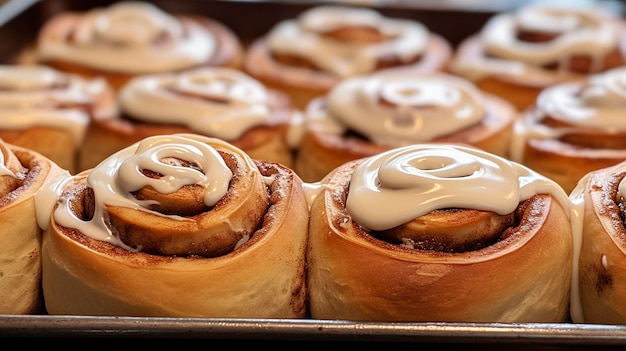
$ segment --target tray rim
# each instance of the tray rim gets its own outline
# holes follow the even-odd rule
[[[375,341],[484,344],[495,343],[516,343],[550,345],[626,345],[626,326],[618,325],[561,323],[461,323],[439,322],[367,322],[339,320],[293,319],[200,318],[144,317],[49,315],[0,315],[0,337],[111,337],[144,338],[224,339],[233,338],[251,340],[340,341]]]

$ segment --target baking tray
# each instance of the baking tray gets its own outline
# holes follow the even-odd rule
[[[59,341],[66,342],[66,338],[99,339],[98,344],[105,342],[121,342],[125,345],[134,340],[145,346],[147,341],[175,340],[179,342],[201,339],[227,341],[232,344],[248,343],[256,347],[266,343],[310,345],[329,344],[369,345],[377,343],[409,344],[422,350],[446,346],[466,350],[593,350],[622,349],[626,346],[626,326],[561,323],[557,324],[440,323],[389,323],[302,319],[236,319],[52,316],[44,313],[39,315],[17,316],[0,314],[0,338],[29,341],[45,338],[50,342]],[[359,2],[366,3],[388,15],[418,19],[432,30],[445,36],[454,45],[478,30],[490,16],[497,12],[523,5],[524,1],[478,1],[458,2],[391,0],[386,2],[369,0]],[[305,9],[328,1],[268,1],[165,0],[152,2],[170,12],[191,12],[210,16],[221,21],[233,29],[246,43],[268,30],[279,20],[293,17]],[[42,23],[52,15],[64,10],[85,10],[97,6],[106,6],[113,1],[57,0],[11,0],[0,6],[0,63],[14,63],[22,52],[32,45]]]
[[[66,338],[81,338],[118,341],[138,340],[142,341],[183,340],[196,340],[200,339],[259,344],[264,343],[342,343],[357,344],[390,343],[419,345],[420,349],[453,345],[460,350],[593,350],[623,349],[626,344],[626,327],[609,325],[573,324],[513,324],[491,323],[391,323],[301,319],[225,319],[189,318],[105,317],[75,316],[4,316],[0,315],[0,337],[31,340],[35,338],[45,338],[51,340],[62,340]]]

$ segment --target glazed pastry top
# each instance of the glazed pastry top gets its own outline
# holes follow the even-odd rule
[[[196,135],[179,134],[175,135],[149,137],[112,155],[90,171],[87,180],[88,186],[93,189],[95,201],[94,214],[90,220],[82,220],[73,213],[70,202],[64,198],[53,211],[53,207],[65,186],[80,175],[61,178],[55,185],[41,191],[37,195],[38,220],[41,227],[47,229],[47,221],[51,213],[57,223],[63,226],[76,229],[97,240],[106,241],[133,251],[137,250],[124,244],[109,227],[103,214],[106,206],[129,207],[154,214],[184,221],[184,217],[165,214],[148,209],[151,202],[137,199],[132,193],[148,185],[163,194],[173,193],[186,185],[198,185],[204,188],[204,202],[208,207],[212,206],[226,194],[233,174],[215,148],[207,143],[205,138]],[[163,158],[175,158],[197,166],[187,167],[163,162]],[[243,155],[242,151],[222,141],[215,140],[215,145]],[[145,169],[149,169],[162,175],[156,178],[148,176],[141,171]]]
[[[518,120],[515,126],[515,131],[511,146],[511,158],[516,161],[522,160],[523,156],[524,145],[529,138],[538,139],[557,139],[571,133],[590,133],[601,134],[622,133],[626,132],[626,120],[623,115],[626,110],[626,68],[617,68],[605,72],[590,76],[588,80],[580,82],[563,83],[546,88],[538,97],[536,105],[531,112],[533,123],[529,123],[525,120]],[[548,118],[555,121],[548,125],[542,122]]]
[[[297,19],[280,22],[267,35],[270,51],[283,54],[288,54],[306,58],[314,63],[320,69],[340,77],[348,77],[374,71],[379,58],[387,56],[396,57],[402,60],[409,60],[422,54],[426,46],[429,35],[427,28],[420,23],[410,20],[386,18],[374,10],[362,8],[353,8],[337,6],[320,6],[307,11],[300,15]],[[326,34],[344,27],[367,28],[381,33],[384,39],[368,40],[339,40]]]
[[[44,66],[36,66],[0,65],[0,124],[2,129],[17,130],[39,126],[55,127],[71,132],[77,144],[81,142],[94,105],[100,105],[101,113],[115,114],[115,106],[96,101],[96,96],[107,93],[108,85],[103,79],[87,80],[75,75],[66,74]],[[103,109],[110,109],[107,113]]]
[[[498,14],[489,20],[479,34],[485,56],[477,60],[456,59],[451,68],[474,80],[493,74],[514,80],[518,79],[540,81],[556,74],[565,79],[574,77],[580,74],[572,72],[568,66],[571,58],[578,56],[590,57],[590,73],[603,71],[605,57],[616,50],[623,50],[620,46],[620,33],[624,30],[618,18],[600,8],[589,6],[566,6],[537,4],[524,7],[515,12]],[[542,33],[543,39],[524,40],[521,36],[523,32]],[[547,69],[553,65],[557,65],[556,69]]]
[[[146,75],[133,79],[122,88],[119,95],[120,109],[133,118],[141,121],[155,123],[171,123],[182,124],[203,134],[228,140],[236,139],[253,126],[268,124],[272,111],[270,105],[270,97],[266,88],[259,82],[240,71],[228,68],[211,67],[170,74]]]
[[[61,59],[104,70],[137,74],[184,69],[205,62],[214,55],[217,43],[213,33],[199,22],[190,20],[184,21],[163,11],[155,6],[146,2],[124,1],[105,8],[95,8],[81,15],[71,33],[57,33],[65,37],[52,40],[40,40],[38,54],[43,59]]]
[[[311,108],[307,112],[305,121],[307,128],[340,135],[349,129],[356,131],[378,144],[395,147],[429,141],[441,136],[450,134],[478,123],[483,119],[486,113],[482,94],[473,84],[463,79],[442,73],[432,74],[384,71],[370,75],[346,79],[327,94],[324,108],[320,109]]]
[[[477,149],[463,146],[417,144],[388,151],[367,159],[356,167],[352,175],[346,205],[347,210],[357,223],[367,229],[376,230],[389,229],[412,220],[436,209],[449,208],[468,208],[495,212],[499,214],[505,214],[513,212],[520,202],[537,194],[551,194],[567,212],[570,208],[569,200],[564,190],[553,181],[525,167],[502,158]],[[384,204],[384,206],[376,206],[371,204]]]

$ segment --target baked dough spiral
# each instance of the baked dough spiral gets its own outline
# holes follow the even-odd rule
[[[42,231],[36,220],[35,194],[41,189],[53,184],[56,180],[67,176],[67,171],[62,169],[46,157],[34,151],[7,143],[0,139],[0,223],[0,238],[2,242],[0,250],[0,314],[22,315],[31,314],[39,314],[43,312],[43,298],[41,290],[42,271],[41,266],[41,249]]]
[[[550,4],[530,4],[513,12],[497,14],[489,20],[478,34],[471,36],[460,44],[450,65],[450,71],[473,81],[484,90],[506,98],[521,110],[533,105],[538,94],[543,89],[552,85],[578,79],[624,65],[626,50],[626,29],[623,19],[596,5],[583,6]]]
[[[243,58],[243,47],[239,39],[233,31],[221,23],[211,18],[188,14],[171,14],[148,2],[134,1],[123,1],[104,7],[97,7],[84,12],[61,12],[45,22],[39,34],[35,51],[35,62],[53,66],[60,70],[76,73],[89,77],[105,76],[116,90],[132,77],[138,75],[177,71],[205,66],[216,66],[239,67]]]
[[[387,17],[372,9],[333,5],[335,6],[319,6],[306,10],[296,18],[279,22],[267,33],[251,43],[243,64],[244,69],[265,84],[289,92],[298,108],[304,108],[311,98],[322,95],[340,81],[346,78],[374,72],[382,69],[399,68],[425,72],[445,70],[452,55],[452,47],[443,37],[430,31],[420,22],[408,19]]]
[[[291,170],[275,163],[253,160],[241,150],[221,140],[189,134],[149,137],[114,154],[96,167],[68,178],[37,196],[43,210],[38,215],[45,232],[42,246],[43,288],[47,311],[51,314],[130,316],[288,318],[301,318],[306,314],[305,251],[308,229],[308,210],[301,181]]]
[[[625,325],[626,321],[626,308],[624,301],[626,294],[624,287],[626,283],[626,245],[625,240],[626,228],[624,224],[626,187],[626,162],[621,162],[615,165],[592,171],[585,175],[570,196],[581,216],[578,224],[575,228],[575,268],[572,286],[572,320],[576,323],[592,323]]]
[[[145,75],[132,79],[119,91],[118,98],[119,114],[113,118],[94,119],[86,131],[85,142],[81,151],[79,164],[82,170],[93,167],[113,153],[149,136],[177,133],[194,133],[222,139],[242,149],[254,159],[274,161],[291,168],[293,156],[292,146],[289,137],[291,124],[298,120],[301,113],[292,106],[288,96],[279,91],[268,89],[259,82],[239,70],[223,67],[205,67],[180,72]]]
[[[308,265],[311,314],[312,318],[372,321],[515,322],[563,322],[569,319],[569,300],[572,265],[572,229],[569,215],[570,205],[567,195],[556,183],[523,166],[472,147],[449,144],[417,144],[387,151],[375,156],[346,163],[309,188],[310,210]]]
[[[626,111],[626,68],[616,68],[600,74],[593,75],[583,81],[564,83],[547,88],[540,94],[534,107],[530,108],[516,121],[510,155],[511,159],[521,163],[555,180],[569,193],[580,179],[588,172],[613,165],[626,159],[626,122],[622,116]]]
[[[294,169],[307,182],[318,181],[336,167],[348,161],[377,154],[390,148],[425,142],[451,142],[468,144],[502,156],[507,156],[513,123],[517,116],[515,108],[509,103],[493,95],[481,92],[473,83],[446,73],[393,72],[387,71],[347,79],[336,86],[327,94],[312,101],[304,112],[304,129],[302,138],[299,142]]]

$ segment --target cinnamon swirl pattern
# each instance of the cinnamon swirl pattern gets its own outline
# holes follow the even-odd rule
[[[213,19],[187,14],[170,14],[150,3],[137,1],[122,1],[106,7],[97,7],[85,12],[63,12],[53,17],[45,23],[39,35],[36,50],[36,60],[59,69],[89,76],[105,76],[116,89],[120,87],[134,75],[177,71],[203,66],[218,66],[239,67],[243,56],[243,49],[238,37],[227,27]]]
[[[85,132],[91,118],[109,118],[118,112],[112,88],[102,79],[86,79],[76,75],[69,74],[44,66],[0,65],[0,138],[9,143],[27,148],[40,153],[62,167],[73,173],[77,170],[78,151],[82,144]]]
[[[348,161],[377,154],[390,148],[425,142],[448,142],[469,144],[505,157],[508,152],[509,142],[516,113],[514,106],[499,98],[482,92],[469,81],[444,73],[412,73],[388,71],[348,79],[338,84],[325,96],[317,98],[310,103],[305,113],[303,137],[299,143],[294,169],[307,182],[317,181],[338,166]]]
[[[43,312],[43,299],[41,289],[42,270],[41,265],[41,248],[42,232],[36,220],[35,205],[35,194],[41,189],[50,185],[58,179],[65,177],[68,173],[46,157],[34,151],[7,143],[0,139],[0,223],[0,238],[2,242],[0,249],[0,314],[38,314]]]
[[[114,154],[96,167],[61,181],[38,194],[38,218],[45,231],[42,247],[43,288],[46,306],[49,314],[134,316],[297,318],[304,316],[306,308],[305,251],[308,229],[308,210],[301,181],[291,170],[275,163],[253,160],[241,150],[221,140],[189,134],[149,137]]]
[[[367,74],[383,69],[396,68],[400,67],[418,71],[439,71],[446,67],[452,54],[451,46],[443,37],[431,32],[420,22],[405,19],[385,17],[374,10],[365,8],[340,6],[318,6],[304,12],[294,19],[280,22],[262,37],[253,42],[244,60],[244,67],[246,71],[269,86],[275,87],[289,92],[298,107],[303,108],[311,98],[323,94],[341,80],[358,75]]]
[[[535,107],[531,108],[516,122],[510,155],[513,160],[524,164],[555,180],[568,192],[572,190],[583,175],[590,171],[610,166],[626,159],[626,122],[622,116],[626,111],[626,68],[618,68],[599,74],[590,76],[588,80],[560,84],[546,89],[539,95]]]
[[[569,300],[572,265],[572,223],[570,219],[571,206],[567,195],[556,183],[521,165],[472,147],[449,144],[418,144],[390,150],[375,156],[350,162],[337,168],[320,182],[308,187],[311,216],[308,261],[311,317],[321,319],[384,321],[507,322],[563,322],[569,319]]]
[[[615,165],[589,172],[581,180],[570,196],[581,216],[575,234],[576,239],[574,260],[576,264],[572,284],[572,320],[576,323],[592,323],[626,325],[626,308],[624,301],[626,294],[624,287],[626,283],[626,262],[624,234],[626,233],[624,206],[626,194],[626,162],[621,162]]]
[[[288,96],[279,91],[267,89],[261,83],[238,70],[222,67],[206,67],[181,72],[138,76],[129,82],[119,91],[118,100],[120,115],[115,118],[104,118],[92,121],[86,133],[86,139],[80,155],[80,168],[85,169],[93,167],[113,153],[149,136],[177,133],[196,133],[225,140],[241,148],[253,158],[278,162],[288,167],[292,166],[293,143],[290,139],[290,125],[299,119],[300,112],[292,106]]]
[[[484,90],[492,92],[508,99],[522,110],[532,105],[541,90],[551,85],[580,79],[590,74],[594,74],[624,65],[626,48],[626,28],[623,20],[602,8],[594,6],[567,6],[536,4],[524,6],[516,12],[498,14],[488,21],[479,34],[472,36],[461,43],[450,66],[452,72],[473,81]]]

